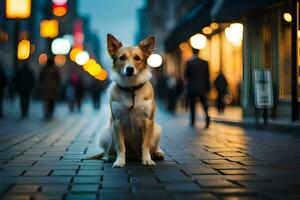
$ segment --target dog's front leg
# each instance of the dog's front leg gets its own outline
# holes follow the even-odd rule
[[[144,140],[142,146],[142,164],[145,165],[155,165],[155,162],[151,159],[150,148],[150,143],[153,131],[153,125],[154,125],[152,120],[148,119],[146,120],[144,120]]]
[[[114,168],[124,167],[125,165],[125,149],[124,132],[124,127],[121,123],[120,120],[116,120],[113,122],[114,132],[113,130],[113,135],[115,143],[116,148],[117,156],[116,160],[113,165]]]

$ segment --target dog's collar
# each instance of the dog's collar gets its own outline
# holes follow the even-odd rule
[[[129,92],[133,92],[140,89],[141,88],[147,83],[145,82],[143,83],[135,86],[129,87],[124,87],[118,84],[117,85],[118,88],[125,91]]]

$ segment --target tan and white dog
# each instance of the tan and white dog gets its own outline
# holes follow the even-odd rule
[[[113,61],[111,78],[113,81],[109,91],[110,100],[111,118],[109,126],[100,136],[100,147],[101,151],[99,156],[105,159],[117,158],[112,167],[124,167],[127,159],[136,159],[141,160],[143,165],[155,165],[154,158],[163,159],[164,154],[159,145],[160,135],[161,130],[159,125],[154,122],[154,119],[156,107],[154,99],[154,93],[152,85],[149,81],[152,75],[147,65],[147,59],[154,50],[155,40],[153,36],[145,39],[136,46],[132,47],[123,47],[122,43],[116,39],[112,34],[107,34],[107,42],[108,52]]]

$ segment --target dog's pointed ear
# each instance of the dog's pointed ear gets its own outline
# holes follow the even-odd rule
[[[138,46],[146,56],[147,56],[151,55],[154,50],[155,44],[155,38],[154,36],[150,36],[146,38],[140,42]]]
[[[111,34],[107,34],[107,48],[110,55],[112,56],[123,46],[122,43]]]

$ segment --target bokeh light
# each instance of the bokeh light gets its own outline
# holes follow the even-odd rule
[[[67,0],[52,0],[53,3],[57,5],[63,5],[67,3],[69,1]]]
[[[20,19],[24,19],[29,17],[31,13],[31,0],[6,0],[6,5],[5,3],[6,8],[5,9],[6,13],[5,13],[7,18],[14,19],[18,18]]]
[[[20,60],[24,60],[28,58],[29,58],[30,52],[30,41],[28,40],[23,40],[21,41],[20,41],[18,45],[17,58]]]
[[[211,27],[207,26],[203,28],[202,31],[204,34],[208,35],[212,33],[213,31]]]
[[[234,23],[225,29],[225,35],[227,40],[231,42],[234,46],[241,46],[243,37],[243,24],[239,23]]]
[[[39,60],[39,64],[42,65],[46,64],[46,63],[48,59],[48,58],[47,54],[43,53],[41,55],[40,53],[38,60]]]
[[[107,80],[106,79],[108,75],[108,73],[103,69],[101,69],[100,73],[99,73],[94,77],[97,79],[101,81]]]
[[[53,19],[49,20],[42,20],[40,23],[40,33],[41,37],[48,38],[53,38],[57,36],[58,34],[59,25],[57,20],[56,19]]]
[[[82,53],[82,49],[80,48],[72,48],[72,50],[70,52],[70,60],[74,62],[75,62],[76,57],[81,51]]]
[[[198,33],[198,34],[193,35],[190,39],[191,46],[196,49],[204,49],[206,46],[207,39],[205,35],[201,34]]]
[[[158,54],[152,54],[148,57],[147,62],[150,67],[157,67],[161,66],[162,62],[162,57]]]
[[[215,30],[219,28],[219,24],[215,22],[212,22],[210,25],[210,27],[214,30]]]
[[[65,55],[69,53],[71,46],[70,42],[67,39],[63,38],[58,38],[54,39],[51,45],[51,49],[53,54],[57,55],[62,54],[60,55]]]
[[[284,12],[283,17],[286,22],[292,22],[292,17],[290,13],[285,13]]]
[[[53,4],[53,14],[58,17],[60,17],[64,16],[67,12],[67,7],[66,3],[65,5],[59,5]]]
[[[55,65],[59,67],[61,67],[65,65],[66,61],[66,57],[63,55],[56,55],[54,58]]]
[[[89,55],[87,51],[82,51],[76,55],[75,62],[79,65],[83,65],[88,62],[89,58]]]

